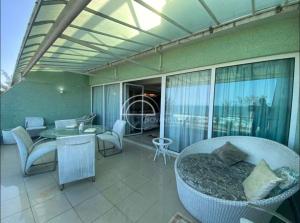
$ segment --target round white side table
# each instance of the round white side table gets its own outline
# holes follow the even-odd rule
[[[152,141],[152,142],[154,145],[156,149],[155,155],[154,157],[154,161],[156,160],[156,156],[157,157],[161,154],[163,154],[164,162],[166,166],[166,155],[168,152],[169,145],[173,143],[173,141],[171,139],[167,138],[154,138]]]

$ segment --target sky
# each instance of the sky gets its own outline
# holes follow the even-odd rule
[[[1,0],[1,70],[5,71],[11,75],[13,74],[18,54],[20,50],[21,44],[26,31],[27,27],[33,8],[35,4],[35,0]]]

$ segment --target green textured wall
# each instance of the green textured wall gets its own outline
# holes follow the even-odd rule
[[[164,73],[191,68],[211,65],[228,62],[252,58],[286,53],[299,51],[299,15],[293,15],[273,17],[257,22],[245,25],[229,30],[217,33],[208,38],[202,39],[163,51],[163,67]],[[90,84],[93,85],[117,81],[149,76],[159,74],[154,71],[129,63],[124,63],[117,66],[117,74],[115,78],[114,68],[109,68],[95,72],[95,76],[90,78]],[[159,57],[156,53],[139,59],[139,62],[158,68],[159,66]]]
[[[28,116],[40,116],[45,118],[46,123],[50,124],[54,122],[54,120],[60,119],[75,118],[90,112],[90,88],[88,84],[89,79],[88,76],[65,72],[64,73],[58,72],[33,72],[26,76],[27,79],[18,84],[1,96],[1,129],[11,128],[20,125],[24,125],[24,119]],[[62,95],[58,91],[58,87],[63,87],[65,91]]]

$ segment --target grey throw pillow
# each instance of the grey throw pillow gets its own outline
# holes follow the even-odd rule
[[[247,155],[247,154],[242,151],[235,146],[229,142],[226,142],[224,145],[217,149],[212,152],[212,154],[216,155],[217,157],[223,161],[226,165],[231,166],[237,163],[246,159]]]

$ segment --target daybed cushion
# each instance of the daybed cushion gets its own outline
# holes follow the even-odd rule
[[[277,186],[281,181],[283,181],[281,178],[277,177],[275,173],[274,173],[266,162],[265,160],[261,160],[251,173],[245,180],[243,183],[244,189],[245,194],[248,200],[259,200],[264,198],[269,194],[271,190]]]
[[[223,161],[226,165],[230,166],[235,164],[246,159],[247,156],[248,155],[239,149],[234,145],[229,142],[226,142],[224,145],[219,148],[214,150],[213,153],[214,154]]]
[[[286,167],[281,167],[277,169],[274,171],[277,177],[278,177],[284,180],[281,182],[270,192],[269,197],[277,196],[278,195],[291,188],[299,183],[299,177],[300,179],[299,173],[298,173],[294,170],[290,168],[285,166]]]
[[[242,182],[247,178],[253,169],[255,165],[245,162],[240,162],[232,166],[228,166],[223,162],[215,155],[211,154],[197,153],[199,154],[191,154],[186,156],[182,158],[178,164],[178,173],[181,178],[190,186],[200,192],[208,195],[222,199],[229,200],[233,200],[237,201],[246,200],[246,197],[244,193],[243,188]]]

